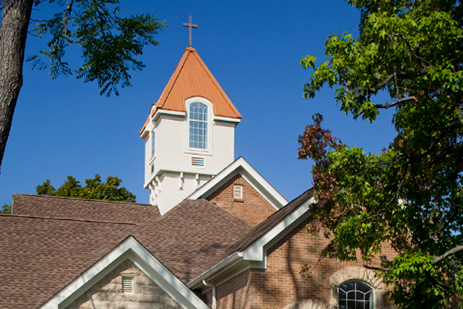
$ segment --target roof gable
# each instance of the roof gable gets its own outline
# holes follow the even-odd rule
[[[2,307],[12,309],[36,308],[64,287],[116,246],[136,229],[136,225],[122,223],[85,221],[81,220],[44,218],[10,215],[0,215],[0,233],[5,236],[0,238],[0,281],[8,283],[8,289],[0,290],[0,299],[2,299]]]
[[[96,263],[79,276],[68,285],[42,305],[38,309],[53,309],[64,308],[95,284],[126,259],[130,260],[153,281],[165,291],[171,297],[184,308],[189,308],[208,309],[209,307],[176,277],[158,260],[133,237],[131,236],[122,242]]]
[[[258,192],[277,210],[281,208],[288,203],[285,198],[264,179],[243,157],[240,157],[226,167],[219,173],[194,192],[186,199],[194,200],[201,198],[206,198],[235,176],[239,174]]]

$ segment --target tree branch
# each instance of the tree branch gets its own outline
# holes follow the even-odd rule
[[[118,20],[114,18],[110,12],[103,6],[99,4],[97,4],[100,9],[104,12],[106,17],[108,17],[108,21],[111,25],[114,28],[120,31],[121,31],[120,25]]]
[[[437,257],[433,260],[431,264],[434,265],[446,259],[463,250],[463,245],[460,245],[448,251],[442,255]]]
[[[386,109],[397,105],[408,101],[412,101],[418,102],[417,98],[415,96],[411,96],[409,97],[403,98],[390,103],[382,104],[375,104],[376,108],[384,108]]]
[[[390,267],[386,268],[378,267],[370,266],[365,264],[362,266],[368,269],[375,270],[385,271],[383,272],[388,271],[392,268]]]
[[[80,40],[76,41],[69,37],[68,22],[72,13],[73,9],[74,0],[71,0],[66,9],[63,15],[62,25],[63,29],[62,34],[63,32],[64,37],[69,43],[74,44],[78,44],[83,42],[83,40]]]

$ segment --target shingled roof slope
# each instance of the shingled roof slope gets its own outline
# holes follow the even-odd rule
[[[155,229],[148,228],[138,239],[144,245],[185,284],[193,279],[214,265],[216,260],[220,258],[228,249],[232,245],[250,231],[252,227],[245,221],[231,214],[205,199],[185,200],[166,214],[156,225]]]
[[[8,282],[8,289],[0,289],[0,298],[5,308],[18,309],[36,308],[55,294],[104,256],[126,238],[132,235],[176,276],[185,283],[198,276],[214,264],[226,251],[226,250],[252,229],[247,223],[206,200],[185,200],[161,218],[156,207],[140,204],[68,198],[49,197],[29,195],[14,195],[13,200],[17,215],[0,215],[0,232],[3,236],[0,240],[0,282]]]

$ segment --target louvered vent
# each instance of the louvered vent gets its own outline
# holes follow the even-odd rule
[[[192,157],[191,164],[192,166],[203,167],[205,166],[205,158],[203,157]]]
[[[240,185],[234,185],[233,188],[233,196],[235,201],[243,201],[243,187]]]
[[[133,291],[133,278],[131,277],[122,277],[122,292],[125,293],[132,293]]]

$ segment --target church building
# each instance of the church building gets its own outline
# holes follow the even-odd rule
[[[145,145],[144,186],[149,192],[149,204],[144,204],[21,194],[13,194],[12,215],[0,214],[0,284],[0,308],[11,309],[264,309],[390,308],[385,296],[386,286],[373,272],[363,267],[361,262],[342,262],[332,259],[319,259],[319,252],[329,243],[322,234],[315,236],[307,233],[305,226],[313,221],[312,208],[316,203],[311,188],[290,203],[242,157],[234,158],[235,128],[242,120],[242,116],[190,43],[156,103],[150,107],[148,117],[139,134]],[[311,268],[305,278],[300,275],[302,264]],[[385,247],[382,254],[390,258],[394,256],[392,249]],[[380,265],[378,257],[372,265]]]

